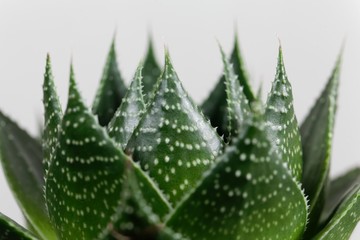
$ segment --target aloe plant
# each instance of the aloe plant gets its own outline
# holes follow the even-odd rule
[[[9,184],[28,223],[27,230],[0,213],[0,239],[101,239],[148,240],[187,239],[191,240],[252,239],[348,239],[360,218],[360,169],[356,168],[335,179],[329,179],[329,171],[341,60],[341,53],[328,82],[303,123],[299,126],[295,115],[291,85],[286,74],[282,50],[280,46],[275,78],[266,103],[261,103],[260,94],[254,95],[240,55],[238,42],[235,38],[234,50],[229,58],[220,47],[225,73],[200,109],[182,86],[167,49],[165,55],[165,64],[161,70],[155,57],[151,41],[144,61],[140,63],[128,88],[125,84],[118,69],[114,40],[111,46],[98,91],[91,110],[85,104],[76,83],[74,71],[71,65],[67,107],[63,110],[59,102],[48,56],[46,63],[43,88],[44,110],[44,125],[41,143],[23,130],[4,113],[0,112],[0,149],[2,166]]]

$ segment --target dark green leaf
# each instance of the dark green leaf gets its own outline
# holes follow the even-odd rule
[[[55,152],[58,142],[58,134],[60,130],[60,126],[62,118],[62,111],[61,107],[60,102],[56,93],[51,67],[50,56],[47,56],[43,87],[44,116],[44,120],[43,143],[43,164],[46,172],[47,171],[55,154]]]
[[[227,110],[228,128],[229,136],[228,141],[233,136],[237,136],[244,130],[245,122],[251,119],[249,102],[243,91],[243,87],[240,84],[234,71],[233,66],[226,57],[222,49],[221,50],[222,58],[224,66],[224,70],[225,82],[227,98]]]
[[[145,96],[144,97],[146,103],[151,97],[153,90],[158,78],[160,77],[161,71],[161,70],[157,61],[155,57],[152,40],[153,39],[149,38],[147,54],[144,63],[143,72],[142,70],[143,78],[143,82],[144,88],[143,88]]]
[[[302,175],[302,150],[300,134],[297,120],[294,112],[293,103],[292,88],[287,77],[283,60],[282,50],[280,46],[279,51],[277,69],[275,79],[272,84],[272,88],[268,97],[265,110],[266,128],[270,142],[274,143],[277,151],[281,152],[283,162],[287,165],[293,176],[300,182]]]
[[[212,126],[217,127],[217,131],[219,135],[223,135],[228,136],[228,132],[227,130],[228,126],[227,113],[227,107],[225,85],[225,78],[223,75],[219,80],[215,87],[203,104],[202,107],[204,114],[210,119]],[[237,76],[239,83],[243,87],[243,91],[249,102],[251,103],[255,98],[250,86],[248,78],[243,66],[243,61],[240,54],[239,46],[237,37],[235,37],[234,47],[230,59],[230,63],[233,64],[234,71]]]
[[[159,187],[164,193],[167,199],[173,204],[177,203],[185,194],[193,188],[203,173],[208,169],[215,158],[220,152],[222,148],[222,141],[215,131],[205,119],[183,88],[171,63],[168,53],[166,53],[164,72],[162,74],[156,86],[156,94],[149,104],[149,106],[129,142],[127,149],[132,154],[135,161],[139,162],[143,170],[147,171],[150,177],[157,183]]]
[[[103,75],[93,105],[92,110],[95,115],[97,115],[100,125],[105,126],[109,123],[118,107],[120,106],[122,99],[125,95],[127,90],[119,72],[117,62],[115,48],[115,44],[114,40],[113,40],[107,59],[107,61],[103,71]]]
[[[17,124],[0,112],[0,152],[3,169],[13,193],[18,203],[24,214],[40,236],[46,239],[54,239],[54,234],[48,218],[43,195],[44,177],[44,169],[42,163],[42,151],[40,143],[35,139],[30,136],[23,130],[18,127]]]
[[[113,215],[120,204],[121,189],[125,179],[124,170],[126,164],[133,164],[131,160],[118,149],[102,127],[98,125],[96,119],[88,110],[82,100],[74,79],[73,70],[71,70],[68,105],[62,122],[58,148],[49,169],[45,192],[49,214],[60,239],[94,239],[107,225],[109,216]],[[138,168],[134,167],[136,176],[140,183],[142,191],[147,191],[143,194],[147,199],[151,199],[150,203],[156,213],[163,216],[169,211],[169,207],[152,185],[148,178],[141,173]]]
[[[306,201],[300,186],[296,183],[288,169],[284,166],[280,156],[274,150],[272,145],[269,141],[262,120],[257,120],[239,138],[233,139],[233,143],[226,150],[225,154],[220,157],[213,168],[207,173],[199,186],[182,203],[169,218],[167,225],[175,231],[192,239],[200,240],[215,239],[300,239],[305,228],[307,217],[307,208]]]
[[[321,232],[316,235],[314,239],[331,240],[347,240],[356,226],[360,219],[360,184],[354,187],[352,191],[348,194],[346,198],[343,202],[339,207],[334,215],[329,222]]]
[[[109,136],[113,138],[116,143],[124,150],[134,130],[138,124],[144,112],[146,107],[144,102],[142,90],[142,79],[141,72],[142,66],[140,65],[136,71],[134,78],[120,106],[116,112],[113,119],[109,124],[108,130]]]
[[[330,181],[327,193],[326,194],[325,203],[324,208],[321,215],[320,224],[327,223],[330,218],[335,212],[336,209],[348,194],[355,186],[360,184],[360,168],[356,168],[337,178]]]
[[[339,80],[340,66],[341,58],[339,57],[328,83],[303,123],[300,130],[301,132],[303,155],[303,175],[302,180],[306,195],[309,197],[310,203],[310,221],[307,228],[307,236],[311,236],[318,224],[319,217],[323,207],[325,195],[325,188],[327,181],[329,169],[333,132],[335,118],[337,95]]]
[[[25,229],[12,220],[0,213],[0,240],[36,240],[38,239]]]

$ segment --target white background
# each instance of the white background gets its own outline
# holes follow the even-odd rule
[[[217,39],[229,53],[232,47],[235,28],[238,32],[243,56],[254,87],[257,88],[260,82],[264,83],[264,91],[267,92],[274,77],[278,46],[278,38],[281,39],[288,76],[292,84],[296,111],[299,121],[303,119],[308,110],[323,87],[333,67],[342,43],[346,38],[346,48],[343,65],[340,90],[338,114],[336,124],[331,175],[339,175],[351,167],[359,166],[360,102],[360,0],[342,0],[262,1],[258,0],[240,1],[222,0],[218,1],[202,0],[183,1],[178,0],[96,1],[41,1],[37,0],[9,1],[0,0],[0,109],[17,121],[32,134],[37,133],[37,123],[42,117],[41,92],[46,52],[51,53],[54,75],[63,107],[66,103],[70,59],[74,62],[77,79],[85,99],[91,104],[98,84],[111,40],[116,29],[116,41],[120,71],[128,84],[140,59],[144,56],[148,34],[152,33],[155,42],[158,59],[162,63],[164,46],[168,46],[176,69],[185,87],[196,102],[201,103],[217,81],[222,69]],[[8,189],[1,171],[0,178],[0,211],[20,222],[24,221]],[[360,239],[360,229],[352,235],[354,239]]]

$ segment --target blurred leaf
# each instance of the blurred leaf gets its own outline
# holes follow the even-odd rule
[[[136,71],[134,78],[120,106],[116,112],[113,119],[109,124],[108,130],[109,136],[113,138],[116,143],[124,150],[134,130],[138,124],[144,112],[146,107],[144,101],[142,90],[142,79],[141,72],[142,66],[140,65]]]
[[[204,102],[202,106],[202,109],[205,115],[210,119],[212,126],[217,127],[217,131],[220,136],[225,135],[227,138],[228,134],[227,106],[226,97],[225,76],[222,76],[209,96]],[[254,102],[255,98],[250,86],[248,78],[243,66],[243,61],[240,54],[240,50],[237,37],[235,37],[234,46],[230,59],[230,63],[233,64],[234,71],[237,76],[239,83],[243,88],[243,91],[249,102],[249,103]]]
[[[3,240],[36,240],[38,239],[25,229],[9,218],[4,215],[0,213],[0,239]]]
[[[153,92],[154,86],[155,86],[157,81],[160,76],[161,72],[161,70],[155,56],[152,39],[151,40],[151,36],[148,41],[148,47],[147,54],[145,59],[143,68],[142,72],[143,78],[143,83],[144,87],[143,89],[145,102],[146,102],[150,99]]]
[[[256,120],[239,138],[233,139],[233,143],[227,149],[224,155],[220,157],[213,168],[208,171],[200,185],[184,200],[170,217],[166,224],[175,231],[192,239],[301,239],[307,220],[307,207],[305,198],[299,186],[294,180],[290,173],[281,160],[281,156],[277,155],[267,137],[267,133],[264,129],[263,120]]]
[[[339,207],[334,215],[329,222],[321,232],[316,235],[314,239],[331,240],[346,240],[350,238],[350,236],[360,219],[360,186],[358,183],[349,194],[348,192],[347,197]]]
[[[50,166],[45,190],[47,205],[52,222],[58,233],[60,239],[95,239],[108,223],[107,216],[112,216],[115,212],[116,207],[120,205],[121,188],[125,179],[124,168],[126,164],[133,164],[131,160],[122,152],[108,136],[103,128],[97,122],[94,116],[89,111],[83,102],[77,88],[74,77],[73,70],[71,69],[68,105],[62,122],[59,143],[53,162]],[[138,168],[134,168],[142,189],[146,198],[151,199],[150,203],[156,214],[165,215],[169,210],[168,205],[154,188],[152,183],[140,172]]]
[[[296,180],[300,182],[302,175],[302,148],[298,123],[295,114],[293,104],[292,88],[287,77],[283,60],[282,50],[280,46],[279,51],[277,69],[275,79],[272,84],[272,88],[268,97],[265,110],[266,128],[270,142],[274,144],[277,151],[281,152],[282,159],[289,169]]]
[[[113,41],[108,55],[106,64],[103,71],[103,75],[93,104],[92,110],[95,115],[97,115],[100,125],[105,126],[109,123],[118,107],[120,106],[122,99],[125,96],[127,89],[121,77],[118,67],[116,56],[115,43],[115,38]]]
[[[43,195],[44,177],[44,169],[42,163],[42,151],[40,143],[35,139],[30,136],[15,123],[2,113],[0,111],[0,153],[3,169],[9,185],[22,211],[28,220],[36,230],[39,235],[45,239],[54,239],[55,236],[48,218]]]
[[[127,147],[127,151],[132,154],[134,160],[140,163],[142,169],[146,171],[164,193],[170,203],[175,204],[182,199],[182,197],[194,187],[203,173],[208,169],[215,158],[220,152],[222,148],[222,142],[220,138],[195,105],[183,88],[173,67],[167,52],[166,54],[164,71],[158,82],[156,88],[156,94],[149,104],[149,106],[131,138]]]
[[[301,134],[303,154],[303,175],[302,180],[306,195],[309,197],[310,203],[310,220],[307,229],[306,236],[311,236],[315,233],[320,215],[325,201],[325,187],[328,179],[331,151],[334,125],[336,108],[337,95],[339,80],[340,67],[341,57],[339,57],[331,76],[325,88],[301,126],[300,130]]]

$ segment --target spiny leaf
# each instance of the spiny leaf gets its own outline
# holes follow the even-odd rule
[[[173,204],[177,203],[196,183],[204,171],[207,170],[217,155],[221,151],[222,145],[222,141],[215,131],[205,119],[183,88],[173,67],[168,54],[166,52],[165,67],[156,87],[156,94],[149,104],[150,104],[129,142],[126,150],[133,154],[134,161],[139,162],[143,170],[147,171],[150,177],[156,182],[167,198]]]
[[[121,204],[118,208],[116,214],[111,218],[113,219],[108,225],[106,231],[102,234],[106,239],[118,239],[121,237],[127,239],[140,240],[147,239],[149,240],[154,239],[164,239],[160,236],[167,236],[172,238],[165,238],[168,239],[180,239],[179,235],[173,233],[162,225],[159,217],[153,212],[151,207],[144,197],[134,174],[134,169],[131,168],[129,164],[126,172],[127,178],[126,176],[127,181],[124,181],[121,199],[122,200]],[[99,239],[103,239],[104,237],[100,237]]]
[[[118,107],[120,106],[122,99],[125,95],[127,90],[119,72],[117,62],[115,48],[115,38],[113,41],[108,55],[106,64],[103,71],[103,75],[101,80],[100,85],[95,98],[92,109],[93,113],[98,116],[98,118],[100,125],[105,126],[109,123]]]
[[[60,126],[62,118],[62,111],[61,107],[56,91],[53,78],[51,67],[50,57],[48,54],[46,61],[46,66],[44,78],[43,89],[44,116],[43,146],[43,163],[46,173],[48,169],[54,155],[58,142],[57,140],[60,129]]]
[[[0,159],[2,162],[3,169],[11,189],[18,203],[24,214],[40,236],[45,239],[54,239],[55,235],[52,229],[47,213],[43,196],[44,178],[44,169],[42,163],[42,151],[40,143],[29,135],[6,116],[0,112]]]
[[[217,127],[217,131],[219,135],[223,135],[228,136],[228,132],[227,130],[228,126],[227,119],[227,107],[225,85],[225,78],[223,75],[219,80],[215,87],[203,104],[202,107],[204,114],[210,119],[212,126]],[[233,63],[234,71],[238,78],[239,84],[243,87],[243,91],[245,95],[250,103],[255,99],[254,94],[253,94],[249,83],[248,78],[243,66],[243,61],[240,54],[239,46],[237,37],[235,37],[234,46],[230,59],[230,63]]]
[[[146,107],[144,102],[142,90],[142,79],[141,72],[142,66],[140,65],[136,71],[134,78],[120,106],[116,112],[112,120],[109,125],[108,130],[109,136],[113,138],[116,143],[124,150],[134,130],[138,124],[144,112]]]
[[[307,235],[310,236],[317,226],[319,217],[323,207],[325,195],[325,186],[328,178],[333,132],[336,108],[337,95],[339,80],[340,67],[341,57],[339,57],[328,83],[303,123],[300,129],[302,141],[303,157],[303,175],[302,180],[305,191],[310,201],[310,221],[307,230]]]
[[[215,165],[205,176],[201,183],[179,206],[166,222],[168,226],[183,235],[195,240],[225,239],[300,239],[305,227],[307,219],[307,204],[301,189],[281,160],[281,156],[276,153],[268,139],[262,120],[257,120],[238,138],[233,140],[233,144],[228,147],[224,155],[219,158]]]
[[[328,190],[326,194],[325,203],[324,208],[321,215],[320,222],[321,224],[326,223],[330,220],[330,216],[334,214],[336,209],[339,205],[344,199],[347,195],[355,186],[360,184],[360,168],[356,168],[337,178],[332,180],[329,184]]]
[[[0,240],[36,240],[38,239],[25,229],[12,220],[0,213]]]
[[[231,136],[238,136],[244,129],[245,122],[251,118],[250,111],[249,102],[243,91],[243,87],[240,84],[234,71],[233,66],[226,57],[222,49],[221,48],[222,59],[224,66],[224,72],[226,89],[227,99],[228,128],[229,136],[229,141]]]
[[[275,79],[272,85],[272,88],[268,97],[265,110],[266,124],[267,125],[266,129],[271,142],[276,146],[277,151],[280,151],[284,162],[297,180],[300,181],[302,174],[302,154],[301,141],[299,129],[293,106],[292,88],[288,80],[285,69],[283,59],[282,50],[280,46],[279,51],[277,69]]]
[[[360,220],[360,185],[358,184],[348,195],[347,197],[340,206],[337,210],[335,214],[330,221],[321,232],[316,235],[314,239],[329,240],[347,240],[350,236],[357,224]]]
[[[98,125],[96,120],[86,107],[82,100],[75,83],[73,71],[71,69],[68,105],[62,123],[58,149],[49,169],[45,192],[49,214],[60,239],[94,239],[106,226],[108,221],[107,216],[112,216],[120,202],[121,187],[125,179],[124,172],[125,164],[132,164],[132,161],[121,152],[107,135],[104,129]],[[153,209],[156,213],[161,212],[164,216],[169,210],[168,206],[153,188],[150,182],[137,168],[136,174],[141,184],[142,190],[146,189],[146,195],[151,201],[152,207],[155,201],[158,205]]]
[[[151,37],[150,37],[148,41],[148,48],[146,57],[144,63],[143,72],[142,70],[143,76],[143,80],[144,90],[145,95],[144,97],[146,103],[151,97],[153,90],[158,78],[160,77],[161,71],[161,70],[157,61],[155,57],[155,55],[153,47],[153,43]]]

